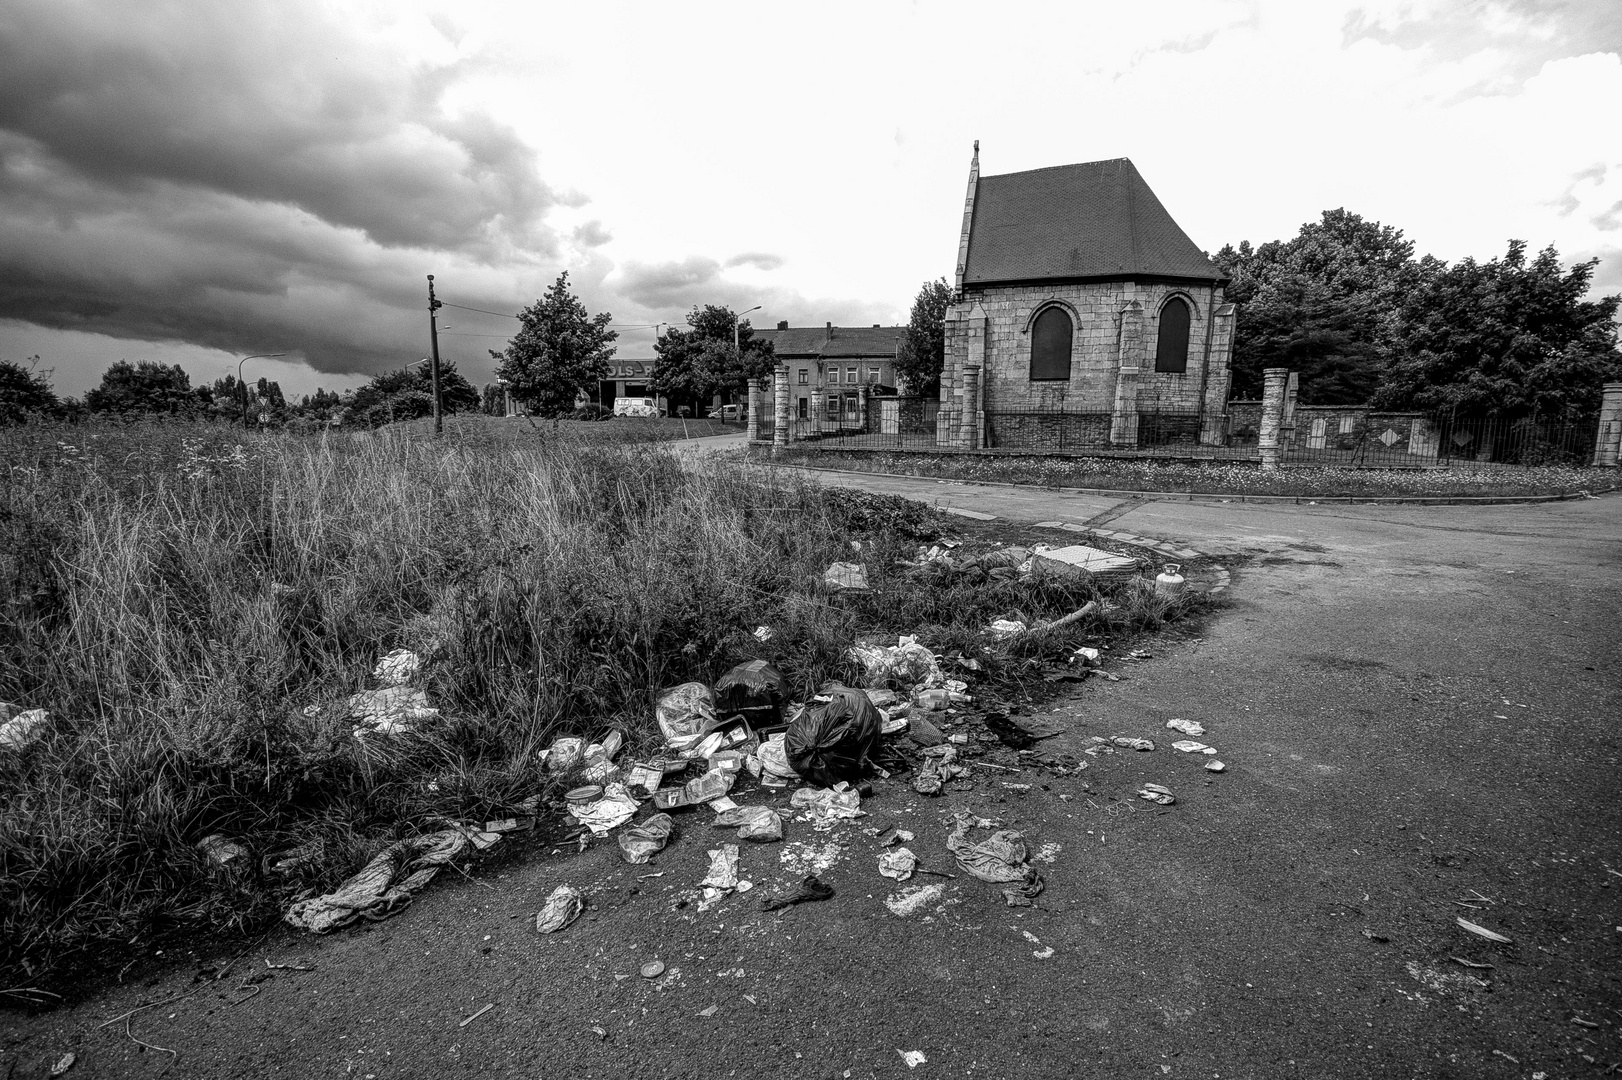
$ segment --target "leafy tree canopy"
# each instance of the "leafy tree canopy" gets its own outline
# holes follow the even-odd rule
[[[143,360],[133,364],[123,360],[113,364],[104,372],[100,384],[86,394],[85,403],[92,412],[147,413],[193,416],[202,408],[203,400],[192,388],[187,373],[178,365],[163,365],[153,361]]]
[[[349,422],[366,426],[378,426],[392,422],[431,416],[433,407],[432,375],[427,366],[419,364],[403,371],[392,370],[378,375],[357,390],[349,407]],[[454,362],[442,360],[440,372],[441,400],[445,413],[476,410],[480,402],[479,392],[457,371]]]
[[[742,392],[749,380],[769,376],[775,364],[775,349],[770,341],[756,338],[749,320],[740,321],[728,306],[706,305],[702,309],[695,306],[686,318],[689,330],[668,330],[655,345],[655,360],[651,382],[655,393],[677,400],[706,401],[718,392]],[[734,327],[737,331],[737,348],[734,344]]]
[[[52,416],[59,412],[61,405],[48,380],[33,369],[38,363],[40,357],[34,356],[30,368],[15,362],[0,360],[0,424],[21,422],[33,416]]]
[[[607,328],[613,316],[606,312],[593,316],[569,289],[568,274],[564,271],[542,297],[519,314],[522,326],[503,352],[490,351],[497,364],[497,375],[506,382],[514,397],[525,404],[533,415],[558,417],[572,412],[579,392],[606,377],[617,334]]]
[[[928,396],[938,392],[940,376],[944,366],[944,324],[946,311],[952,300],[952,291],[943,277],[923,284],[913,303],[906,337],[894,365],[898,383],[904,383],[907,393]]]

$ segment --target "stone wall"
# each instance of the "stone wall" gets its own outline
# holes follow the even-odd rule
[[[1002,436],[1028,429],[1034,435],[1052,427],[1012,425],[1008,413],[1113,413],[1118,418],[1111,439],[1118,446],[1136,445],[1138,413],[1180,413],[1206,421],[1202,441],[1219,441],[1228,384],[1233,309],[1209,286],[1126,281],[1102,283],[974,288],[948,310],[946,324],[946,360],[941,393],[943,406],[978,410],[983,437],[990,438],[984,417],[997,416],[998,445],[1015,445]],[[1070,379],[1033,381],[1029,377],[1031,326],[1038,311],[1051,303],[1063,307],[1073,324]],[[1188,301],[1191,313],[1187,370],[1182,373],[1154,372],[1161,306],[1174,294]],[[965,372],[979,367],[981,386],[975,402],[962,402]],[[942,442],[950,442],[953,433],[942,429]]]

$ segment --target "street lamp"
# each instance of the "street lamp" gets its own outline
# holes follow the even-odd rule
[[[761,310],[762,305],[756,305],[756,306],[739,313],[735,316],[734,331],[735,360],[741,365],[740,329],[742,317],[754,311]]]
[[[244,428],[248,429],[248,398],[245,386],[243,382],[243,365],[248,359],[282,357],[286,355],[285,351],[273,354],[255,354],[244,357],[239,361],[238,380],[239,389],[242,395],[242,413]]]

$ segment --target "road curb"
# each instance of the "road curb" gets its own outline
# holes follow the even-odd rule
[[[1457,505],[1513,505],[1571,501],[1615,493],[1622,489],[1622,484],[1593,491],[1585,489],[1574,492],[1548,495],[1506,496],[1344,496],[1220,494],[1054,486],[1001,481],[953,480],[910,474],[768,462],[772,467],[810,472],[834,472],[849,475],[864,475],[941,483],[947,486],[994,487],[1161,501],[1197,501],[1221,503],[1368,505],[1396,504],[1444,506]]]

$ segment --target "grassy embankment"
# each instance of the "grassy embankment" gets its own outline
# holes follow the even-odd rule
[[[1297,497],[1418,498],[1505,497],[1611,490],[1622,480],[1616,470],[1557,465],[1525,467],[1429,469],[1425,470],[1291,466],[1273,473],[1263,473],[1255,463],[1203,463],[1107,458],[944,455],[879,452],[846,453],[835,451],[793,450],[775,460],[821,468],[901,474],[932,478],[1130,491],[1185,492],[1218,495],[1268,495]]]
[[[49,985],[82,960],[141,950],[167,930],[235,932],[272,921],[293,890],[335,885],[391,840],[429,828],[437,816],[473,821],[508,816],[520,801],[547,788],[534,754],[560,732],[597,733],[616,723],[646,738],[654,689],[691,678],[713,679],[739,661],[760,656],[779,664],[800,691],[857,674],[844,651],[857,636],[919,631],[928,645],[983,654],[988,677],[1015,677],[1028,655],[1056,655],[1086,632],[1151,628],[1180,612],[1129,585],[1110,618],[1025,645],[1026,658],[984,653],[980,628],[995,617],[1049,618],[1099,594],[1093,585],[1040,577],[978,584],[903,579],[895,562],[946,525],[922,505],[829,490],[725,463],[685,461],[660,447],[464,436],[436,441],[407,432],[255,437],[238,446],[238,431],[181,425],[9,429],[0,451],[0,700],[51,710],[50,730],[34,746],[0,753],[0,986]],[[411,735],[355,739],[343,706],[383,652],[402,645],[429,656],[424,686],[443,716]],[[869,595],[830,597],[819,586],[829,561],[850,558],[858,537],[876,589]],[[262,877],[260,857],[315,838],[325,842],[323,860],[293,881]],[[194,844],[214,832],[244,841],[254,855],[246,873],[216,874]],[[762,624],[775,632],[764,645],[751,633]]]

